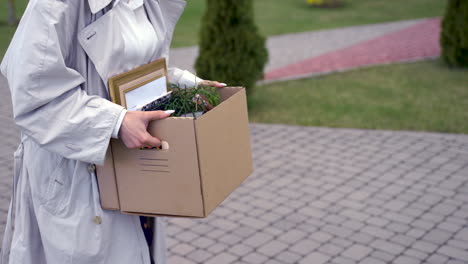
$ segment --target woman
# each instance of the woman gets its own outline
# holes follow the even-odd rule
[[[146,128],[149,121],[169,117],[165,112],[127,112],[120,106],[110,102],[106,85],[108,78],[163,57],[167,58],[174,27],[185,5],[185,0],[31,0],[1,65],[1,72],[7,77],[12,96],[14,117],[22,132],[21,144],[15,154],[15,165],[12,200],[0,260],[2,264],[24,264],[107,263],[118,264],[139,263],[150,264],[150,254],[138,217],[104,210],[100,207],[94,164],[102,164],[111,137],[120,137],[127,147],[158,146],[160,140],[149,135]],[[157,264],[166,263],[164,224],[157,218],[155,225],[153,257]],[[183,86],[189,86],[201,81],[188,72],[174,68],[169,70],[169,80]],[[224,84],[202,81],[218,87]]]

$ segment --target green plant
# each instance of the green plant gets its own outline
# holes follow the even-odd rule
[[[173,110],[176,112],[171,116],[178,117],[189,114],[196,118],[195,112],[205,112],[218,105],[221,100],[217,88],[209,86],[198,86],[191,88],[181,88],[173,83],[170,86],[171,95],[168,99],[151,103],[144,107],[143,111],[166,110]]]
[[[442,30],[440,39],[442,50],[442,57],[450,66],[468,67],[468,1],[464,0],[449,0],[448,3],[445,15],[442,22]]]
[[[265,39],[259,35],[257,28],[254,22],[252,0],[207,0],[207,8],[202,20],[200,51],[199,57],[197,58],[195,66],[198,75],[206,79],[217,80],[233,85],[241,85],[247,87],[247,92],[254,86],[255,82],[263,77],[263,70],[267,60],[268,56],[267,50],[265,46]]]

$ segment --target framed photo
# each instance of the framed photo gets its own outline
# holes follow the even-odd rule
[[[167,93],[168,82],[167,67],[165,58],[162,58],[129,71],[110,78],[108,84],[111,101],[124,107],[128,110],[134,111],[151,102],[161,96]]]

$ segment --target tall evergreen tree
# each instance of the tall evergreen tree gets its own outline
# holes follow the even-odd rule
[[[206,79],[216,80],[224,82],[230,85],[241,85],[247,87],[247,91],[251,90],[257,80],[263,78],[263,70],[268,58],[268,54],[265,44],[265,39],[259,35],[258,30],[254,22],[253,5],[251,0],[207,0],[207,8],[202,19],[202,25],[200,35],[200,50],[195,67],[199,76]]]
[[[16,15],[16,5],[15,0],[8,0],[7,5],[8,3],[8,24],[11,25],[15,25],[18,23],[18,19]]]
[[[442,49],[442,57],[450,66],[468,67],[468,0],[448,0],[446,13],[442,22],[442,31],[440,40]]]

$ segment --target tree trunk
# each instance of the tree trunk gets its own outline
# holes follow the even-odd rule
[[[15,0],[8,0],[8,24],[11,25],[16,25],[18,22],[17,16],[16,15]]]

